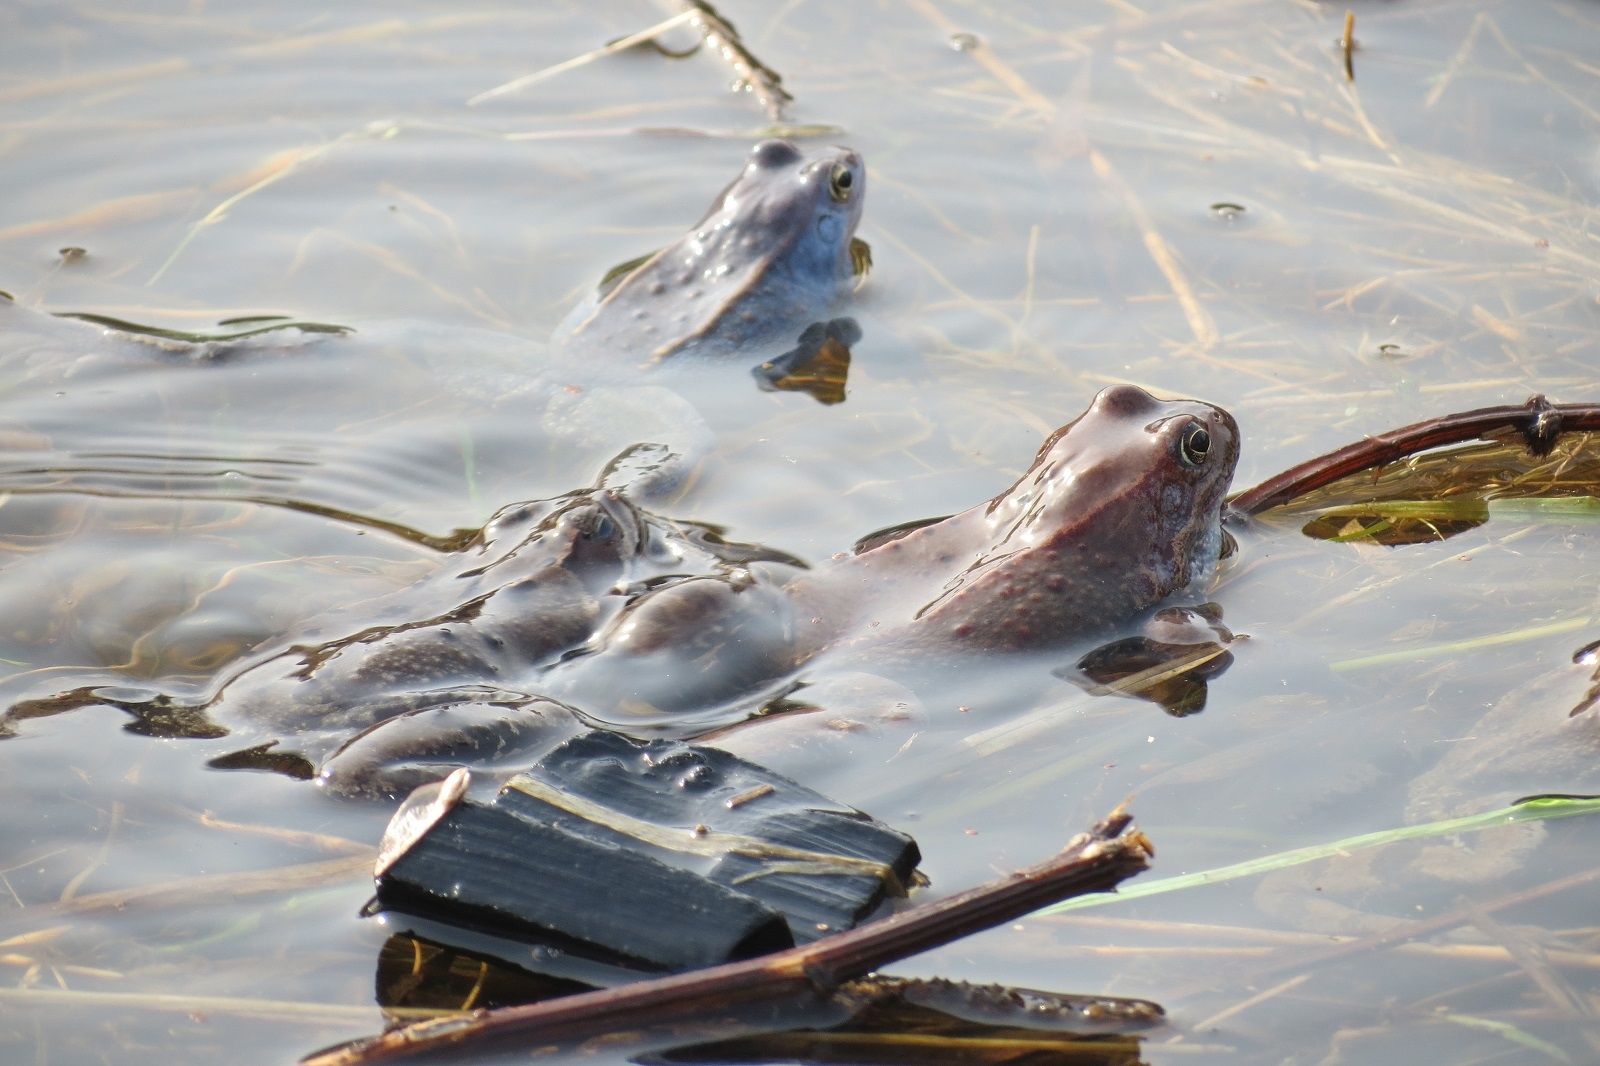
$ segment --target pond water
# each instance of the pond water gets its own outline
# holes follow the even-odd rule
[[[794,95],[788,132],[804,145],[849,144],[866,158],[872,272],[848,310],[861,324],[843,404],[757,389],[741,359],[660,384],[623,382],[585,435],[549,432],[545,339],[608,267],[668,243],[697,219],[771,123],[717,59],[626,51],[469,108],[472,96],[657,22],[672,10],[640,3],[247,5],[199,0],[92,6],[40,1],[0,5],[0,283],[25,308],[96,313],[184,331],[264,313],[355,327],[363,359],[330,357],[326,334],[288,335],[274,356],[193,368],[114,358],[39,366],[0,335],[0,662],[7,705],[92,685],[192,694],[309,618],[407,585],[440,565],[430,540],[479,525],[500,506],[591,485],[614,450],[647,424],[706,453],[661,510],[817,562],[874,529],[971,506],[1010,485],[1047,435],[1113,381],[1227,407],[1244,432],[1237,488],[1350,441],[1435,414],[1526,400],[1599,401],[1600,6],[1520,1],[1356,3],[1354,83],[1342,71],[1343,6],[1282,0],[959,3],[955,0],[727,2],[722,9]],[[1151,878],[1195,872],[1537,793],[1600,792],[1580,758],[1525,759],[1510,779],[1427,806],[1410,784],[1463,746],[1489,760],[1510,741],[1477,742],[1478,718],[1505,699],[1531,708],[1525,732],[1554,736],[1592,681],[1573,652],[1595,639],[1600,542],[1585,511],[1504,507],[1452,539],[1400,546],[1302,536],[1303,516],[1245,523],[1210,595],[1242,641],[1202,712],[1178,718],[1145,701],[1090,695],[1051,674],[1085,649],[920,692],[928,725],[896,758],[815,761],[804,782],[915,834],[936,894],[1041,860],[1126,797],[1158,850]],[[355,915],[371,891],[361,869],[391,807],[329,798],[290,777],[206,768],[230,741],[139,736],[119,709],[97,706],[10,721],[0,748],[0,1048],[19,1063],[280,1062],[383,1027],[373,972],[388,930]],[[1600,1055],[1594,821],[1554,822],[1536,848],[1441,837],[1430,852],[1380,853],[1024,921],[896,965],[894,972],[1155,999],[1170,1019],[1139,1047],[1145,1062],[1579,1061]],[[1320,957],[1345,939],[1447,914],[1455,919],[1342,958]],[[1560,460],[1593,492],[1580,440]]]

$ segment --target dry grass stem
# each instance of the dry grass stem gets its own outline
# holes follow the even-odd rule
[[[615,40],[602,47],[513,80],[473,96],[466,101],[467,106],[474,106],[495,98],[513,93],[570,70],[579,68],[595,61],[652,40],[659,35],[694,19],[697,12],[686,10],[648,28]]]

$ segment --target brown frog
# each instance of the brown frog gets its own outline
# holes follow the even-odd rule
[[[190,714],[233,734],[269,738],[217,764],[313,772],[335,791],[399,791],[458,765],[525,761],[584,722],[601,721],[626,732],[702,734],[742,719],[783,689],[796,670],[828,653],[830,664],[878,664],[889,658],[1003,654],[1048,648],[1105,630],[1206,579],[1219,557],[1221,505],[1238,456],[1238,429],[1226,411],[1193,401],[1161,402],[1131,385],[1104,390],[1084,414],[1049,438],[1022,479],[997,497],[958,515],[875,537],[813,571],[780,552],[723,542],[713,528],[661,518],[640,510],[606,478],[598,488],[504,509],[451,564],[425,580],[348,615],[328,615],[297,634],[294,643],[236,673]],[[159,700],[119,703],[149,723],[185,710]]]
[[[828,650],[833,661],[879,661],[890,656],[986,654],[1041,650],[1110,628],[1207,577],[1218,562],[1222,541],[1220,510],[1239,452],[1238,428],[1228,412],[1196,401],[1159,401],[1132,385],[1103,390],[1084,414],[1049,437],[1020,481],[991,500],[951,517],[868,539],[855,554],[843,554],[780,585],[750,572],[672,584],[633,601],[543,689],[603,716],[631,716],[650,709],[679,711],[733,699],[762,680],[782,677]]]

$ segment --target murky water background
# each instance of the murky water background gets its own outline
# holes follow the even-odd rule
[[[5,370],[0,428],[0,649],[7,700],[109,681],[198,692],[219,667],[318,612],[414,581],[438,556],[406,537],[255,499],[337,508],[435,536],[479,523],[498,506],[591,483],[611,438],[551,444],[521,386],[562,314],[609,266],[662,245],[696,220],[767,122],[715,60],[627,52],[472,109],[471,95],[649,25],[666,11],[646,4],[247,6],[194,3],[0,5],[0,285],[23,304],[195,329],[237,315],[280,313],[355,326],[388,362],[345,364],[314,341],[284,358],[201,369],[121,364]],[[871,167],[864,229],[877,263],[853,310],[863,326],[844,405],[756,391],[743,364],[682,387],[717,435],[698,477],[665,510],[818,560],[875,527],[965,508],[1010,484],[1042,438],[1113,380],[1227,406],[1246,435],[1238,487],[1350,440],[1438,413],[1526,399],[1597,400],[1600,8],[1592,4],[1403,2],[1357,6],[1356,84],[1346,86],[1335,44],[1345,10],[1304,0],[990,5],[951,2],[729,4],[724,10],[798,98],[792,116],[861,151]],[[1135,700],[1090,699],[1040,666],[925,699],[934,721],[895,762],[819,767],[807,782],[914,833],[940,893],[1040,859],[1130,793],[1165,876],[1403,824],[1408,782],[1471,735],[1477,718],[1509,692],[1544,678],[1550,721],[1588,681],[1570,655],[1595,637],[1596,540],[1589,520],[1524,513],[1439,543],[1396,548],[1312,541],[1283,521],[1247,528],[1213,595],[1245,642],[1202,713],[1178,720]],[[99,708],[25,721],[1,744],[0,1043],[14,1062],[277,1062],[381,1026],[371,987],[383,930],[354,916],[369,892],[347,842],[374,842],[388,809],[326,800],[301,781],[203,768],[228,743],[137,737],[121,713]],[[1532,1061],[1592,1059],[1600,946],[1593,880],[1385,952],[1295,969],[1330,942],[1273,901],[1294,886],[1255,878],[1020,924],[896,966],[896,972],[1148,997],[1167,1005],[1173,1024],[1143,1045],[1147,1061]],[[1317,868],[1306,884],[1349,907],[1420,919],[1593,870],[1597,829],[1581,819],[1555,825],[1524,867],[1475,883]],[[1595,781],[1528,777],[1523,792],[1600,791]],[[164,885],[155,899],[104,894]]]

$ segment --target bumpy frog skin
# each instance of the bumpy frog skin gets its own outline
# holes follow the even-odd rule
[[[915,529],[793,582],[790,589],[803,614],[824,620],[802,628],[802,649],[841,641],[857,645],[888,642],[979,651],[1020,651],[1047,647],[1107,628],[1208,577],[1217,565],[1222,539],[1220,512],[1239,454],[1238,426],[1226,411],[1195,401],[1159,401],[1133,385],[1103,389],[1084,414],[1049,437],[1020,481],[994,499],[948,519]]]
[[[820,316],[850,287],[853,275],[850,247],[865,197],[866,171],[859,154],[845,148],[829,148],[807,155],[787,140],[767,140],[755,146],[745,169],[717,198],[704,218],[685,236],[640,264],[608,293],[579,305],[556,335],[559,344],[595,355],[628,355],[650,364],[683,354],[730,354],[777,340],[792,341],[802,328]]]
[[[358,733],[360,753],[331,759],[340,774],[366,776],[374,763],[423,751],[442,758],[441,743],[474,760],[523,751],[540,719],[577,720],[578,713],[527,693],[529,683],[587,640],[621,608],[629,594],[661,580],[737,568],[756,560],[796,564],[788,555],[721,541],[710,528],[664,520],[639,510],[615,489],[603,487],[550,500],[513,505],[499,512],[467,548],[437,573],[384,599],[360,605],[355,618],[335,613],[309,623],[289,648],[268,655],[228,680],[203,707],[206,719],[239,735],[266,730],[280,737],[292,736],[308,770]]]
[[[990,501],[795,577],[781,591],[750,576],[674,584],[633,601],[591,644],[593,650],[548,679],[543,690],[607,717],[648,708],[679,711],[731,699],[763,678],[779,678],[828,650],[838,658],[1019,652],[1051,647],[1110,628],[1211,575],[1221,548],[1220,511],[1238,457],[1238,429],[1229,413],[1201,402],[1162,402],[1132,385],[1104,389],[1083,416],[1051,435],[1019,482]]]
[[[779,552],[723,542],[713,528],[650,516],[602,479],[602,487],[504,509],[468,548],[427,579],[355,611],[323,617],[224,682],[205,705],[187,709],[211,725],[186,734],[273,740],[217,764],[320,772],[334,791],[400,791],[458,765],[525,761],[581,723],[604,723],[628,732],[704,733],[736,721],[814,658],[867,667],[901,657],[1020,652],[1051,647],[1107,629],[1209,577],[1221,546],[1220,509],[1238,454],[1238,428],[1226,411],[1193,401],[1162,402],[1129,385],[1102,391],[1087,412],[1047,440],[1026,475],[991,501],[811,569]],[[143,708],[120,703],[149,723],[172,716],[176,703],[158,700]],[[68,703],[113,702],[79,690]]]

